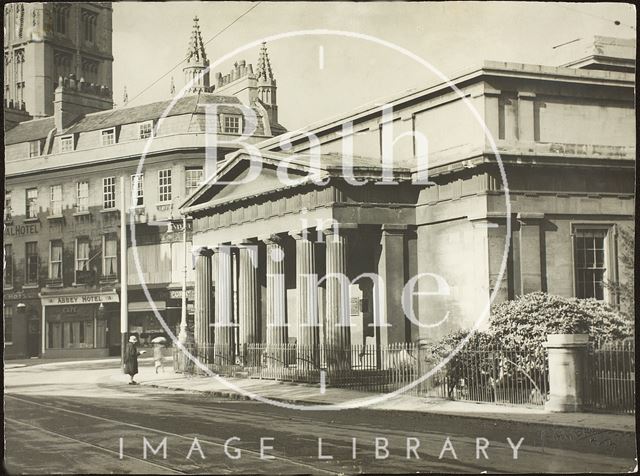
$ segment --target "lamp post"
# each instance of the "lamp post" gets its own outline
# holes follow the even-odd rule
[[[189,339],[187,327],[187,250],[187,218],[186,214],[183,218],[183,266],[182,289],[181,314],[180,330],[179,332],[178,339],[181,344],[187,343]]]
[[[120,240],[120,287],[121,291],[120,300],[120,318],[121,340],[121,365],[124,365],[124,354],[128,337],[128,271],[127,254],[126,207],[125,176],[123,175],[120,180],[121,196],[121,204],[120,223],[121,227]]]

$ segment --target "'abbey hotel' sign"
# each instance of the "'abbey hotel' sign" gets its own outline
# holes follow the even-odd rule
[[[88,304],[107,303],[118,303],[119,299],[118,295],[115,291],[108,293],[89,293],[59,296],[46,297],[41,295],[42,305],[50,305]]]

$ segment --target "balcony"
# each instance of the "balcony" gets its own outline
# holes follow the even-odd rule
[[[53,287],[62,287],[64,286],[63,279],[61,278],[50,278],[46,280],[46,287],[52,288]]]
[[[75,280],[74,285],[91,285],[95,284],[96,280],[96,274],[94,270],[76,270],[75,275]]]
[[[118,283],[118,275],[116,274],[112,274],[108,275],[101,275],[99,279],[99,283],[102,284]]]
[[[143,223],[147,223],[148,219],[148,217],[145,209],[144,206],[137,206],[139,207],[134,207],[130,208],[130,212],[133,216],[134,218],[134,222],[137,224]]]
[[[57,211],[50,210],[48,215],[47,216],[47,220],[53,221],[58,220],[62,220],[65,218],[64,217],[61,210],[55,210]]]

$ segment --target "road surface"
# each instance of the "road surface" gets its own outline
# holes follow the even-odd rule
[[[210,396],[122,384],[111,377],[119,372],[116,362],[85,362],[28,366],[5,370],[5,467],[9,473],[142,473],[165,474],[202,473],[325,474],[437,472],[626,472],[636,467],[633,454],[617,445],[595,444],[579,432],[550,430],[546,433],[530,426],[442,416],[370,410],[312,411],[289,410],[253,401],[217,399]],[[143,367],[140,372],[151,372],[151,368]],[[519,445],[516,458],[512,448]]]

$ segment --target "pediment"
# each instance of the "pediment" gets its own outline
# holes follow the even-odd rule
[[[248,156],[241,156],[231,163],[223,165],[217,176],[210,179],[208,184],[203,187],[182,206],[190,207],[207,204],[216,205],[244,199],[290,187],[292,184],[282,180],[278,173],[278,164],[272,161],[264,160],[258,165],[254,162],[252,167]],[[304,181],[308,176],[308,171],[298,168],[286,167],[288,178],[292,181]]]

